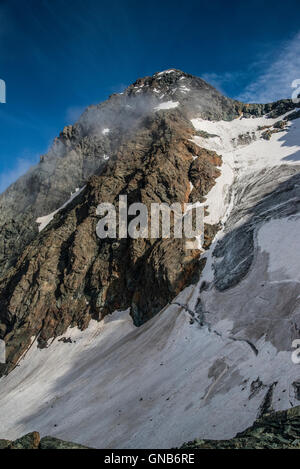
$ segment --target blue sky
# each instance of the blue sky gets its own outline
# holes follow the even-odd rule
[[[54,138],[65,125],[74,122],[86,105],[102,101],[114,92],[118,92],[138,78],[169,68],[177,68],[204,78],[229,96],[246,101],[267,102],[292,95],[291,82],[300,77],[300,29],[299,22],[300,0],[270,1],[200,1],[152,0],[148,3],[137,0],[29,0],[0,0],[0,79],[5,80],[7,88],[7,104],[0,104],[0,191],[2,191],[32,164],[38,161],[39,155],[46,152]]]

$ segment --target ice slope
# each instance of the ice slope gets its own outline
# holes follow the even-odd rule
[[[263,118],[222,122],[192,121],[197,128],[219,136],[207,139],[195,138],[196,143],[219,152],[223,156],[222,174],[206,200],[210,214],[206,220],[221,221],[222,227],[206,256],[207,262],[199,284],[187,288],[157,316],[140,328],[134,328],[127,312],[115,313],[100,323],[92,322],[87,331],[69,330],[65,337],[72,337],[73,343],[64,343],[56,339],[48,349],[38,350],[35,343],[13,372],[0,380],[0,438],[15,438],[32,430],[100,448],[170,448],[197,437],[224,439],[231,437],[248,427],[262,411],[285,409],[298,404],[294,383],[299,382],[300,368],[291,361],[292,341],[300,331],[300,286],[299,281],[300,209],[299,178],[300,143],[299,120],[293,121],[287,131],[273,135],[270,141],[261,140],[257,127],[271,120]],[[257,138],[244,146],[231,140],[241,134],[254,131]],[[230,288],[221,289],[225,281]]]
[[[266,392],[266,388],[261,389],[249,400],[251,384],[259,378],[267,385],[275,379],[279,382],[276,400],[281,399],[277,407],[282,409],[290,406],[290,401],[294,401],[290,384],[297,376],[296,366],[292,363],[290,352],[278,352],[270,343],[260,340],[258,344],[259,357],[255,355],[247,343],[230,339],[231,320],[221,322],[215,326],[218,333],[190,324],[189,315],[183,308],[175,305],[139,329],[133,330],[126,315],[112,318],[108,324],[92,324],[86,332],[80,334],[76,329],[69,334],[76,343],[68,344],[56,341],[46,350],[31,349],[23,362],[7,377],[2,380],[0,437],[13,438],[37,428],[44,435],[49,434],[100,448],[127,448],[149,447],[166,448],[178,445],[197,436],[212,438],[227,438],[251,424],[257,415],[258,408]],[[190,290],[177,301],[186,302]]]

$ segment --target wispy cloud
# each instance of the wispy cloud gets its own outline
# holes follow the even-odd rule
[[[0,193],[1,193],[21,176],[27,172],[30,167],[34,165],[37,161],[36,158],[29,158],[31,159],[23,158],[18,158],[14,167],[13,168],[8,170],[1,173],[0,174]]]
[[[247,69],[242,71],[227,72],[224,74],[206,73],[202,77],[224,93],[230,88],[232,89],[232,83],[238,84],[241,91],[233,97],[241,101],[248,102],[252,102],[265,103],[291,97],[293,90],[291,86],[293,81],[300,78],[300,31],[293,37],[280,45],[276,45],[277,49],[271,54],[266,52],[259,54],[257,61],[255,63],[251,63]]]
[[[109,90],[112,94],[115,93],[119,93],[124,92],[124,90],[130,85],[128,84],[123,83],[119,83],[110,87]]]
[[[86,107],[84,106],[71,106],[66,110],[66,114],[65,118],[68,123],[72,124],[76,122],[84,111]]]
[[[266,63],[264,69],[255,81],[249,84],[244,91],[237,98],[243,101],[249,101],[263,102],[274,101],[278,99],[291,97],[292,91],[291,85],[294,80],[300,78],[300,32],[298,32],[294,38],[284,44],[280,49],[275,60],[271,63]]]
[[[205,80],[207,82],[212,85],[225,95],[227,93],[226,88],[233,83],[238,81],[242,79],[244,79],[244,72],[235,71],[233,72],[228,72],[217,74],[219,73],[205,73],[201,75],[201,78]]]

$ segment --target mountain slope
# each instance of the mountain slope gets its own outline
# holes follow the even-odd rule
[[[266,105],[246,105],[222,96],[217,90],[199,78],[176,70],[172,70],[165,73],[158,73],[153,76],[140,79],[120,94],[114,94],[106,101],[96,106],[90,106],[75,125],[65,127],[46,155],[41,156],[41,162],[0,195],[0,276],[6,273],[9,268],[14,265],[26,246],[38,235],[38,227],[35,222],[36,218],[45,216],[63,205],[76,188],[84,186],[91,175],[99,174],[106,165],[109,158],[113,157],[127,140],[128,133],[133,132],[142,126],[141,121],[147,116],[152,115],[155,108],[173,105],[180,102],[180,114],[188,119],[198,115],[204,118],[230,120],[242,113],[247,116],[264,114],[271,111],[275,113],[295,107],[291,101],[286,100]]]
[[[123,116],[123,106],[133,106],[134,120],[112,139],[113,151],[91,179],[75,180],[82,189],[27,246],[12,268],[4,272],[0,282],[0,331],[7,344],[8,362],[1,372],[11,372],[0,380],[2,419],[0,429],[2,437],[12,439],[34,430],[94,447],[173,447],[195,438],[230,438],[251,425],[257,416],[271,410],[283,410],[299,403],[299,369],[291,358],[292,341],[299,338],[299,201],[300,121],[294,104],[288,100],[268,105],[245,105],[223,97],[203,81],[177,71],[169,71],[138,81],[116,100],[131,99],[118,104],[110,116]],[[201,249],[186,250],[184,240],[126,240],[122,242],[100,241],[96,236],[96,206],[102,201],[115,201],[126,192],[130,201],[196,202],[206,200],[205,243]],[[85,122],[88,140],[104,131],[97,107],[88,110],[76,126]],[[36,218],[58,209],[70,196],[49,205],[49,212],[38,212],[36,201],[30,209]],[[2,199],[19,189],[17,184]],[[60,159],[67,164],[68,155]],[[106,130],[112,122],[105,121]]]

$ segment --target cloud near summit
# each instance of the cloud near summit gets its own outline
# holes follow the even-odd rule
[[[300,78],[300,31],[289,40],[280,45],[272,56],[272,59],[263,56],[255,63],[250,64],[246,71],[229,71],[223,74],[209,73],[203,74],[203,78],[215,86],[221,91],[226,94],[229,84],[238,80],[245,83],[243,91],[238,95],[232,97],[244,102],[250,102],[265,103],[274,101],[285,98],[291,98],[293,90],[291,86],[293,81]]]

